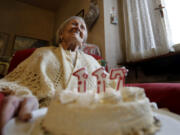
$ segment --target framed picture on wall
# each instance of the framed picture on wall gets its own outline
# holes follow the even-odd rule
[[[85,13],[84,15],[85,10],[83,9],[81,9],[76,15],[76,16],[80,16],[80,17],[84,18]]]
[[[1,78],[6,75],[8,71],[9,63],[8,62],[4,62],[0,61],[0,78]]]
[[[7,46],[8,48],[9,34],[1,32],[0,33],[0,58],[3,57],[4,57]]]
[[[19,50],[22,50],[30,48],[37,48],[45,46],[49,46],[49,41],[37,39],[29,37],[21,36],[15,36],[15,38],[13,48],[13,53]]]

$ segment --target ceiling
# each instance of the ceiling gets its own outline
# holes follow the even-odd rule
[[[62,1],[66,1],[64,0],[16,0],[18,1],[33,5],[34,6],[42,8],[48,10],[52,11],[56,11],[59,7],[61,4],[61,3],[65,3]]]

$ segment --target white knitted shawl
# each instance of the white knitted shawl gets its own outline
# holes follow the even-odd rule
[[[61,46],[57,47],[45,47],[37,49],[35,51],[32,55],[20,64],[17,66],[18,67],[2,79],[0,81],[0,91],[19,96],[28,96],[32,95],[36,96],[39,100],[43,98],[52,97],[55,93],[56,91],[66,89],[72,89],[77,88],[77,78],[73,76],[72,77],[72,73],[78,69],[83,67],[87,67],[87,71],[89,75],[87,82],[87,89],[96,89],[96,78],[91,76],[91,73],[95,70],[100,67],[99,63],[92,57],[80,51],[77,51],[76,54],[75,65],[73,65],[71,60],[69,58],[70,53],[68,53]]]

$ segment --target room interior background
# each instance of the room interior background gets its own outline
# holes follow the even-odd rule
[[[89,12],[90,8],[91,2],[96,2],[98,6],[99,12],[98,18],[93,25],[93,26],[89,31],[88,43],[97,45],[100,49],[102,56],[108,63],[109,69],[126,65],[129,70],[129,74],[127,78],[127,82],[165,82],[179,82],[180,78],[178,68],[179,68],[178,61],[179,56],[176,52],[176,56],[170,57],[164,57],[157,59],[153,59],[149,61],[144,61],[129,63],[126,60],[125,41],[129,41],[125,37],[124,28],[125,30],[124,21],[124,17],[128,17],[124,13],[125,5],[124,0],[76,0],[76,2],[73,0],[30,0],[0,0],[0,48],[2,44],[0,52],[0,61],[1,59],[0,68],[3,64],[2,69],[7,68],[13,54],[16,50],[20,49],[24,49],[20,44],[23,42],[28,42],[26,48],[30,43],[29,47],[39,47],[43,44],[46,45],[50,45],[54,44],[54,37],[57,27],[67,18],[71,16],[76,14],[83,9],[85,15]],[[159,66],[159,68],[155,67],[151,67],[154,65]],[[6,74],[6,71],[2,71],[3,74]],[[176,72],[171,72],[173,68]],[[162,72],[159,72],[163,69],[166,69]],[[39,44],[33,44],[34,42]],[[168,64],[170,64],[170,69]]]

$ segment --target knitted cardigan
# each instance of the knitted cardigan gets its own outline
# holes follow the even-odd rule
[[[77,78],[72,75],[73,72],[83,67],[87,67],[87,72],[89,76],[87,80],[87,90],[95,90],[97,86],[95,77],[91,76],[91,73],[95,70],[100,67],[99,63],[91,56],[88,55],[79,50],[75,52],[76,56],[73,66],[71,58],[70,60],[71,54],[69,51],[65,51],[61,46],[57,47],[43,47],[35,50],[35,52],[28,58],[20,64],[15,69],[2,79],[0,81],[0,91],[6,93],[13,95],[20,96],[36,96],[39,100],[52,98],[56,91],[57,92],[66,89],[72,89],[77,88]],[[107,79],[107,88],[110,83],[109,83]],[[114,86],[112,82],[113,87]]]

